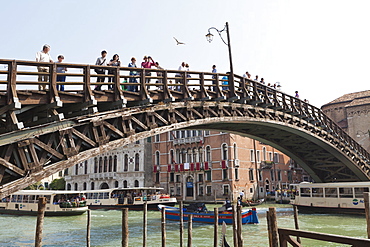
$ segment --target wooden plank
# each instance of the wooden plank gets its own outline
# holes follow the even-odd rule
[[[1,165],[14,172],[22,176],[24,176],[25,172],[26,171],[19,168],[11,163],[7,161],[2,158],[0,158],[0,165]]]
[[[104,126],[105,126],[114,132],[122,137],[126,136],[123,134],[125,133],[123,133],[118,129],[114,126],[108,122],[106,121],[104,121],[102,122]]]
[[[145,130],[146,130],[150,129],[135,117],[133,115],[132,117],[132,121],[133,121],[137,124],[142,128]]]
[[[0,184],[2,181],[3,177],[5,173],[5,167],[4,166],[0,166]]]
[[[96,147],[97,145],[97,143],[92,140],[85,135],[74,128],[72,128],[72,133],[79,137],[80,138],[84,141],[91,145],[91,146]]]
[[[336,243],[345,244],[356,246],[370,246],[370,239],[364,239],[346,236],[330,234],[314,232],[309,231],[297,230],[293,229],[279,228],[278,230],[279,234],[286,235],[298,236],[302,238],[306,238],[323,241]]]
[[[58,152],[54,149],[52,148],[48,145],[40,141],[39,139],[35,138],[31,141],[34,143],[39,146],[39,147],[43,149],[54,156],[60,159],[63,159],[64,157],[64,155]]]

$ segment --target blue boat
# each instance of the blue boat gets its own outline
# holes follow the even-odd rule
[[[188,221],[189,215],[192,215],[193,219],[191,220],[194,222],[213,224],[215,219],[214,211],[208,211],[203,203],[195,203],[187,206],[184,206],[183,211],[183,221]],[[256,208],[252,208],[251,210],[242,210],[241,214],[242,220],[242,224],[259,224]],[[174,221],[180,221],[180,209],[177,207],[171,207],[163,205],[158,205],[158,209],[161,210],[164,208],[166,209],[165,214],[166,219]],[[227,224],[233,224],[233,214],[231,210],[226,210],[224,206],[219,209],[219,213],[218,224],[222,224],[224,222]]]

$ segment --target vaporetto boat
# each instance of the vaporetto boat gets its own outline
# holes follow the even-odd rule
[[[328,213],[351,214],[365,214],[364,192],[369,192],[370,188],[370,182],[349,182],[327,183],[312,183],[304,182],[294,186],[296,187],[291,199],[291,204],[297,206],[300,212],[307,213]]]
[[[147,204],[147,210],[157,210],[157,205],[162,204],[169,206],[174,206],[177,202],[176,198],[170,196],[162,193],[163,188],[153,187],[133,187],[131,188],[116,188],[96,190],[83,191],[86,197],[87,206],[91,209],[116,209],[128,208],[131,210],[143,210],[143,206],[146,201]]]
[[[20,190],[7,197],[3,198],[0,202],[0,214],[23,215],[37,215],[38,209],[38,201],[40,197],[45,197],[46,201],[45,216],[65,216],[80,215],[86,212],[89,209],[86,205],[86,201],[82,200],[85,199],[80,191],[66,191],[44,190]]]

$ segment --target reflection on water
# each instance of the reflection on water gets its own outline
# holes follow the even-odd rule
[[[44,222],[43,239],[43,246],[86,246],[86,224],[87,214],[68,217],[47,217]],[[304,230],[335,234],[343,234],[349,236],[366,238],[366,221],[364,216],[334,215],[317,215],[299,214],[299,227]],[[0,215],[0,246],[33,246],[34,244],[36,217],[26,216],[12,216]],[[243,225],[243,232],[244,246],[249,246],[264,247],[268,246],[268,242],[266,218],[266,212],[269,206],[277,206],[278,227],[294,228],[293,213],[291,206],[287,205],[272,205],[264,204],[257,207],[260,223],[257,225]],[[91,246],[121,246],[121,211],[103,211],[97,210],[92,212]],[[147,245],[155,247],[161,246],[161,216],[159,211],[148,211],[148,230]],[[213,246],[213,225],[206,225],[198,223],[193,223],[193,247],[206,247]],[[129,211],[129,246],[142,246],[142,212]],[[179,246],[179,226],[178,222],[168,222],[166,227],[167,247]],[[343,246],[337,244],[321,242],[303,239],[304,246]],[[228,226],[227,238],[230,245],[232,242],[232,235],[231,226]],[[184,242],[186,247],[187,239],[187,228],[184,231]],[[207,208],[212,209],[216,205],[207,205]]]

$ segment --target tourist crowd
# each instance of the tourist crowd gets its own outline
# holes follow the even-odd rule
[[[121,67],[121,62],[118,54],[114,54],[111,59],[107,59],[107,51],[103,50],[97,59],[95,65],[118,67]],[[101,68],[95,68],[95,73],[99,75],[96,82],[105,83],[105,75],[108,75],[108,82],[115,82],[114,72],[114,68],[106,70]],[[50,49],[49,45],[45,44],[42,49],[43,50],[36,53],[36,62],[53,62],[53,61],[49,53]],[[160,70],[164,70],[159,64],[159,62],[155,62],[151,56],[144,56],[140,66],[141,68],[150,69],[154,68]],[[129,74],[130,76],[128,83],[132,85],[124,86],[123,89],[134,92],[138,92],[139,90],[138,86],[133,84],[137,83],[136,75],[138,77],[139,71],[131,70]],[[182,62],[178,69],[179,72],[174,76],[179,78],[175,80],[175,83],[181,83],[182,77],[181,71],[189,71],[189,64]],[[222,90],[228,90],[228,76],[223,76],[221,80]],[[279,90],[281,86],[279,82],[274,83],[267,83],[267,87]],[[126,67],[133,68],[138,68],[136,62],[136,58],[132,57],[130,62]],[[66,67],[57,66],[57,73],[61,74],[68,72]],[[48,82],[48,75],[39,75],[39,82]],[[57,75],[57,82],[65,82],[67,77],[63,75]],[[264,85],[266,85],[264,78],[259,79],[259,75],[256,75],[254,81],[258,82]],[[49,67],[39,66],[38,69],[39,72],[49,72]],[[64,59],[64,55],[58,55],[56,63],[62,63]],[[170,86],[169,89],[173,90],[180,91],[180,86]],[[242,76],[251,80],[251,75],[248,71]],[[94,89],[99,91],[102,90],[102,84],[98,84]],[[39,85],[39,90],[46,90],[46,84]],[[57,85],[57,90],[64,91],[64,85]],[[216,65],[212,65],[212,73],[217,73]],[[157,77],[161,77],[163,72],[159,71],[156,73]],[[108,84],[108,90],[112,90],[113,88],[112,84]],[[295,91],[295,97],[299,98],[298,91]],[[162,83],[162,79],[158,79],[156,82],[160,84]],[[146,72],[146,76],[151,76],[151,72]],[[216,75],[212,75],[212,79],[216,79]],[[186,76],[190,79],[190,74]],[[158,89],[163,89],[160,85]],[[172,80],[168,83],[172,84]],[[215,87],[212,88],[215,92]],[[148,78],[147,84],[150,80]],[[305,100],[303,101],[307,102],[309,101]]]

